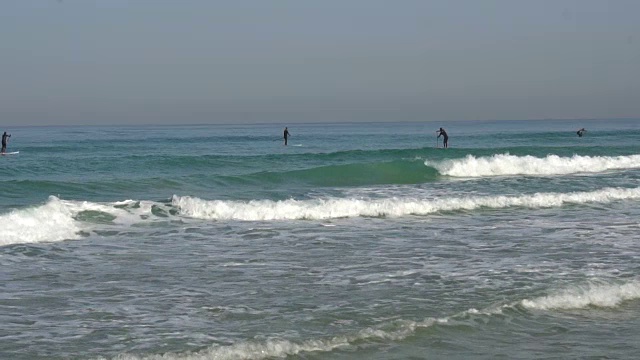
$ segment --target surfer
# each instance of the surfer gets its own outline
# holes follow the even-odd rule
[[[586,129],[585,128],[581,128],[581,129],[577,131],[577,135],[580,137],[582,137],[586,131]]]
[[[436,131],[438,134],[437,138],[440,138],[440,136],[443,136],[443,147],[446,148],[448,147],[448,136],[445,130],[441,127],[438,131]]]
[[[288,136],[289,138],[290,134],[287,127],[285,127],[283,137],[284,135],[284,144],[286,147],[288,140]]]
[[[2,145],[1,152],[2,154],[6,153],[6,150],[8,138],[12,137],[11,136],[10,134],[7,134],[6,130],[2,136]]]

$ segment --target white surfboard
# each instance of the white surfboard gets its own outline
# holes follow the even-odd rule
[[[11,152],[1,153],[1,155],[10,155],[17,154],[20,152],[18,151],[14,151],[16,152]]]

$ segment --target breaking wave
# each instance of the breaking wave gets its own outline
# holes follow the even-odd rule
[[[425,165],[435,167],[440,174],[455,177],[480,177],[526,175],[564,175],[582,173],[595,173],[612,170],[619,170],[640,168],[640,155],[620,156],[584,156],[576,155],[569,157],[564,157],[556,155],[549,155],[541,158],[528,155],[524,156],[517,156],[506,153],[485,157],[478,157],[470,155],[460,159],[445,160],[437,162],[426,160]]]
[[[173,216],[210,220],[266,221],[289,220],[316,220],[357,217],[397,217],[409,215],[426,215],[439,212],[468,211],[479,209],[501,209],[511,207],[535,208],[558,207],[570,204],[599,203],[604,204],[616,201],[640,199],[640,188],[606,188],[595,191],[563,193],[542,193],[514,196],[473,196],[438,198],[392,197],[377,199],[351,198],[324,198],[300,200],[254,200],[248,201],[226,200],[206,200],[195,197],[173,195],[170,204],[147,201],[128,200],[114,203],[99,203],[62,200],[52,195],[44,205],[16,210],[0,215],[0,246],[19,243],[49,242],[76,239],[100,226],[123,225],[166,219]]]
[[[541,208],[546,207],[558,207],[566,204],[605,203],[620,200],[640,200],[640,188],[606,188],[590,192],[556,193],[537,193],[532,195],[510,196],[476,196],[427,199],[407,198],[364,199],[342,198],[335,198],[304,200],[285,200],[279,201],[265,200],[239,201],[205,200],[196,197],[184,196],[173,196],[172,205],[178,208],[181,215],[194,218],[220,220],[241,220],[248,221],[322,219],[357,217],[395,217],[407,215],[425,215],[443,211],[462,211],[483,208],[498,209],[512,207]]]

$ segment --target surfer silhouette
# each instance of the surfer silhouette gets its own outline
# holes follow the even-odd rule
[[[438,131],[436,131],[438,134],[437,138],[440,138],[440,136],[443,136],[443,147],[446,148],[448,147],[448,136],[445,130],[441,127]]]
[[[577,133],[578,137],[582,137],[586,131],[585,128],[581,128],[581,129],[577,131]]]
[[[284,135],[284,145],[286,146],[288,142],[288,138],[290,135],[290,134],[287,127],[285,127],[283,137]]]
[[[7,134],[6,130],[2,136],[2,147],[0,153],[4,154],[5,152],[6,154],[6,150],[8,138],[12,137],[11,136],[10,134]]]

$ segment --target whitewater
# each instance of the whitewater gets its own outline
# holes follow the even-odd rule
[[[304,359],[634,358],[640,349],[640,220],[640,121],[604,119],[594,120],[413,123],[232,125],[96,127],[22,127],[11,130],[10,150],[19,154],[1,158],[0,236],[0,359],[184,360],[189,359]],[[448,130],[450,148],[443,150],[433,134],[441,126]],[[293,134],[285,148],[280,139],[285,125]],[[584,127],[589,131],[579,139],[574,130]],[[50,142],[73,136],[74,142]]]

